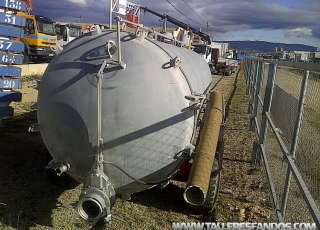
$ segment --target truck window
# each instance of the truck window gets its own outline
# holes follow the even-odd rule
[[[56,34],[61,35],[62,35],[61,30],[59,25],[55,25],[55,28]]]
[[[194,46],[194,47],[193,51],[200,54],[205,54],[206,52],[206,46]]]
[[[26,25],[24,29],[25,30],[25,34],[34,34],[35,29],[34,27],[34,23],[32,19],[27,19],[26,21]]]
[[[71,27],[70,26],[69,35],[69,36],[74,37],[78,37],[80,34],[80,29],[79,28]]]
[[[51,23],[43,21],[37,21],[38,26],[37,27],[39,33],[42,33],[51,35],[55,35],[54,26],[53,28],[53,23]]]
[[[206,54],[206,59],[209,55],[210,53],[211,55],[211,47],[207,47]]]

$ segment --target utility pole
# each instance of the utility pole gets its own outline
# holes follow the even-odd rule
[[[209,22],[207,20],[207,34],[208,36],[209,26]]]

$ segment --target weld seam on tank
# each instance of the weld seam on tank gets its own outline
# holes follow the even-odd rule
[[[208,116],[208,118],[204,125],[203,130],[201,134],[199,143],[195,151],[196,152],[191,169],[187,183],[186,188],[183,194],[185,201],[193,205],[202,205],[205,201],[209,185],[212,168],[215,159],[215,155],[220,131],[220,127],[223,120],[222,99],[222,95],[217,91],[212,91],[210,97],[211,95],[211,107]]]
[[[157,46],[161,49],[172,59],[176,58],[172,56],[169,51],[165,49],[165,48],[161,46],[155,41],[154,40],[147,37],[146,36],[146,40],[150,41],[151,42]],[[194,92],[190,82],[186,74],[182,68],[181,69],[181,65],[180,64],[179,68],[183,75],[185,79],[186,80],[189,87],[191,93],[193,93]]]

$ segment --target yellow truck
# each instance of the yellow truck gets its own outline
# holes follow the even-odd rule
[[[54,26],[54,22],[50,18],[38,15],[28,14],[24,12],[18,12],[17,15],[26,19],[26,23],[24,29],[24,36],[22,40],[25,45],[24,59],[24,63],[28,63],[31,62],[36,63],[49,61],[57,54],[50,49],[50,45],[57,45],[57,36],[55,32]]]

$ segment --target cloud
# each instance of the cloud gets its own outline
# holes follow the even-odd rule
[[[189,5],[193,8],[197,15],[184,3],[180,1],[169,0],[169,1],[188,17],[183,16],[168,4],[164,3],[161,5],[167,5],[166,9],[162,6],[152,5],[154,1],[143,1],[152,9],[158,12],[167,14],[187,23],[197,28],[201,27],[203,31],[206,31],[205,22],[209,23],[211,33],[223,33],[251,29],[274,30],[282,29],[283,30],[289,30],[301,27],[306,27],[310,28],[317,25],[320,20],[320,16],[319,11],[311,11],[305,8],[292,8],[277,4],[270,4],[269,1],[261,0],[232,0],[227,2],[224,0],[215,0],[205,1],[195,0],[187,1]],[[319,0],[307,0],[319,5]],[[152,16],[148,16],[146,12],[146,17],[148,17],[149,23]],[[191,18],[198,23],[197,24],[187,18]]]
[[[302,1],[297,4],[290,2],[291,7],[284,5],[286,1],[276,0],[205,0],[187,0],[183,1],[177,0],[147,0],[131,0],[131,2],[144,6],[161,14],[165,14],[173,17],[195,28],[201,28],[203,32],[207,30],[206,25],[208,21],[210,34],[220,34],[237,31],[248,30],[284,30],[287,36],[295,37],[312,36],[319,38],[319,33],[316,29],[320,21],[320,7],[319,0],[308,0]],[[82,15],[81,22],[109,24],[109,8],[110,0],[57,0],[53,1],[33,0],[34,9],[35,13],[50,17],[57,21],[62,21],[77,22]],[[147,26],[162,26],[159,17],[147,12],[141,11],[141,23]],[[296,28],[312,28],[311,36],[307,30],[300,31]],[[168,26],[176,26],[169,23]],[[176,7],[180,12],[175,9]]]
[[[91,23],[100,22],[108,23],[108,17],[105,15],[109,15],[109,5],[103,0],[94,0],[96,1],[88,0],[57,0],[53,1],[33,0],[33,6],[34,8],[33,13],[43,15],[51,18],[56,21],[77,22],[80,14],[82,18],[81,20],[85,22]]]
[[[320,26],[317,26],[313,28],[312,31],[312,36],[316,38],[320,39]],[[319,45],[320,47],[320,44]]]
[[[81,5],[87,5],[87,1],[85,0],[67,0],[67,2],[69,2]]]
[[[285,30],[285,32],[284,36],[287,38],[308,38],[312,36],[312,29],[304,27],[300,27],[298,28],[287,30]]]
[[[320,7],[319,0],[304,0],[305,4],[305,9],[312,12],[316,12],[319,13],[320,11]]]

